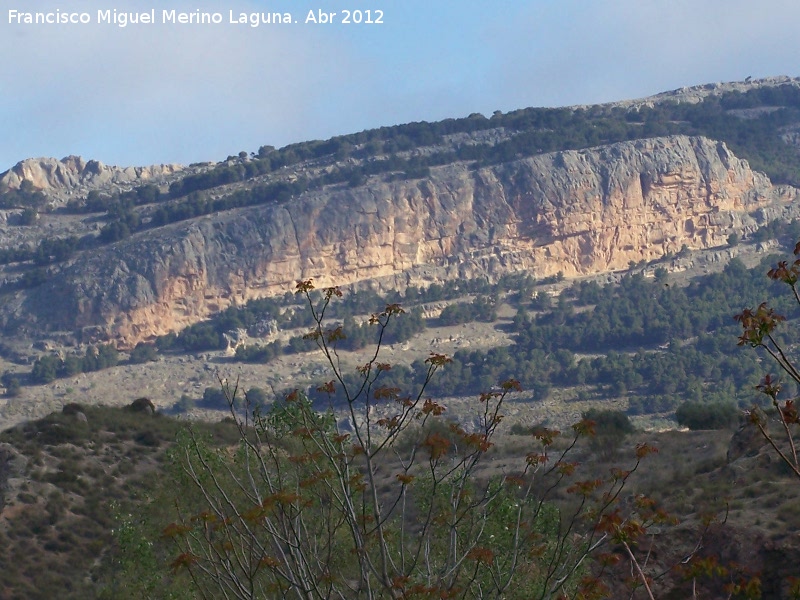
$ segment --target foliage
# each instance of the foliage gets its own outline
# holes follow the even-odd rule
[[[131,364],[140,364],[154,361],[158,359],[158,351],[155,345],[143,342],[139,342],[130,354],[129,360]]]
[[[206,408],[216,409],[218,410],[227,408],[228,404],[225,392],[218,387],[206,387],[204,390],[202,400],[202,405]]]
[[[638,272],[624,277],[619,283],[602,286],[593,282],[579,282],[568,288],[546,308],[530,300],[534,282],[530,277],[507,277],[493,286],[480,278],[405,290],[405,299],[396,294],[379,295],[368,290],[355,293],[328,307],[327,315],[343,326],[344,338],[338,341],[339,350],[357,350],[376,342],[376,329],[362,321],[369,305],[403,302],[420,304],[473,294],[483,306],[494,308],[496,298],[519,305],[517,316],[503,328],[513,335],[513,345],[486,350],[460,349],[451,357],[452,361],[426,388],[431,397],[476,395],[505,379],[518,378],[535,400],[546,399],[556,387],[577,385],[592,398],[628,397],[629,414],[668,413],[687,402],[746,406],[754,402],[761,369],[756,356],[735,351],[730,342],[737,328],[729,316],[744,305],[758,303],[765,291],[760,267],[748,269],[735,258],[722,272],[698,277],[685,287],[666,284],[663,274],[650,279]],[[156,340],[158,352],[195,352],[226,347],[224,333],[242,328],[252,335],[263,335],[269,326],[284,330],[312,325],[311,317],[292,299],[284,297],[251,301],[246,306],[229,308],[210,320]],[[266,363],[281,355],[314,350],[314,342],[298,336],[285,343],[238,346],[233,360]],[[35,365],[30,381],[38,384],[84,371],[83,356],[66,355],[62,361],[48,357]],[[427,325],[418,307],[395,316],[382,341],[387,342],[404,341]],[[394,388],[409,389],[423,381],[427,365],[421,360],[408,367],[398,366],[384,375]],[[778,311],[793,319],[800,311],[782,296],[780,284],[774,283],[765,289]],[[340,406],[345,400],[339,388],[332,400]],[[310,395],[316,402],[327,397],[311,389]],[[357,373],[346,373],[347,384],[356,383]],[[323,298],[314,290],[315,303]],[[598,355],[581,356],[588,351]],[[224,408],[224,401],[213,404]]]
[[[637,503],[633,514],[624,513],[616,501],[641,460],[653,450],[643,445],[637,449],[637,464],[629,471],[614,471],[607,480],[581,481],[567,457],[593,428],[587,420],[573,427],[574,438],[558,445],[559,432],[540,428],[533,432],[534,448],[514,471],[501,478],[480,477],[479,467],[491,452],[505,399],[519,387],[513,379],[479,398],[477,427],[469,432],[456,423],[441,423],[447,408],[424,396],[427,386],[450,359],[435,353],[426,361],[427,373],[414,394],[406,395],[386,382],[393,368],[379,359],[386,330],[403,311],[395,303],[369,320],[378,331],[374,352],[351,380],[344,371],[337,348],[344,339],[342,326],[325,320],[332,299],[341,295],[337,287],[326,290],[319,304],[311,297],[312,283],[298,282],[298,292],[305,297],[315,324],[309,335],[326,358],[334,378],[320,387],[322,393],[344,395],[344,418],[330,410],[318,412],[310,400],[296,390],[264,414],[259,410],[239,416],[239,385],[222,387],[240,433],[237,450],[215,449],[190,428],[180,440],[174,456],[180,475],[176,481],[177,519],[164,529],[163,535],[175,545],[173,570],[188,573],[203,596],[242,598],[268,597],[329,598],[471,597],[554,598],[564,593],[581,594],[596,588],[597,580],[590,576],[588,558],[609,542],[623,543],[633,564],[642,569],[634,554],[637,537],[651,524],[664,521],[648,502]],[[562,509],[549,500],[552,491],[562,487],[575,500]]]
[[[178,336],[176,342],[188,351],[196,351],[222,349],[226,347],[227,343],[222,333],[208,323],[202,322],[188,327],[182,331]]]
[[[18,475],[24,483],[24,492],[0,484],[0,505],[13,506],[13,510],[5,512],[0,533],[0,595],[10,598],[84,600],[92,598],[117,599],[163,598],[182,599],[194,597],[184,581],[176,581],[173,587],[160,570],[165,557],[141,524],[141,517],[148,495],[164,478],[154,475],[168,445],[183,425],[173,420],[106,407],[74,404],[45,418],[26,422],[0,433],[0,444],[25,457]],[[223,439],[228,426],[197,424],[198,429],[213,434],[219,440]],[[149,435],[159,444],[143,444],[138,441]]]
[[[106,195],[92,190],[85,199],[70,200],[67,209],[76,212],[106,212],[107,223],[96,238],[90,236],[84,247],[116,242],[140,231],[233,208],[288,202],[301,194],[333,185],[360,186],[379,175],[386,181],[427,177],[433,167],[469,160],[475,167],[503,163],[542,153],[587,148],[610,143],[667,135],[701,135],[724,142],[739,156],[748,160],[753,168],[765,172],[776,183],[800,184],[800,154],[782,138],[783,128],[796,122],[800,113],[800,96],[795,86],[787,85],[707,97],[698,103],[664,103],[633,108],[595,106],[587,109],[555,108],[529,108],[508,113],[496,112],[490,119],[478,114],[431,123],[419,122],[295,144],[259,153],[250,157],[234,156],[209,170],[185,176],[171,184],[168,196],[151,183],[129,191]],[[39,210],[45,208],[46,198],[25,181],[21,190],[0,196],[0,206]],[[503,132],[497,142],[447,143],[445,136],[494,129]],[[328,168],[311,170],[310,178],[296,177],[297,164],[313,160],[314,168],[327,163]],[[247,189],[207,190],[257,178],[267,179]],[[747,108],[766,106],[771,109],[744,119],[737,111],[746,104]],[[20,260],[14,256],[25,249],[12,249],[4,260]],[[35,217],[29,211],[23,217],[26,223]]]
[[[756,427],[795,476],[800,479],[800,464],[796,447],[797,429],[800,424],[795,398],[782,401],[778,399],[783,387],[778,379],[768,373],[757,387],[760,392],[769,398],[773,413],[767,414],[755,405],[747,412],[750,423]],[[763,349],[789,378],[796,383],[800,383],[800,371],[797,366],[797,359],[792,346],[782,340],[778,333],[778,328],[786,321],[786,317],[764,302],[755,309],[745,309],[734,318],[742,325],[743,332],[739,339],[739,345]],[[769,279],[788,285],[792,292],[792,298],[800,307],[800,291],[797,284],[800,279],[800,241],[794,248],[795,261],[781,261],[768,272]],[[770,430],[770,421],[777,425],[780,433],[777,434]]]
[[[444,308],[439,317],[439,322],[443,325],[454,325],[468,322],[477,321],[491,322],[496,320],[497,316],[496,307],[497,297],[488,298],[485,296],[479,296],[469,304],[463,303],[451,304]]]
[[[30,180],[22,180],[20,188],[16,190],[12,190],[0,195],[0,208],[16,208],[18,207],[31,208],[38,210],[42,209],[46,206],[47,198],[40,190],[36,190]]]
[[[56,379],[61,362],[61,361],[57,356],[47,355],[36,360],[33,366],[31,374],[31,379],[37,383],[48,383]]]
[[[738,421],[739,412],[734,404],[717,402],[710,403],[694,402],[685,402],[676,409],[676,418],[679,425],[694,430],[724,429],[733,427]]]
[[[402,172],[409,178],[425,176],[428,168],[451,162],[469,160],[484,164],[492,164],[541,153],[590,147],[627,140],[675,134],[701,135],[726,142],[738,155],[749,160],[755,169],[765,171],[774,180],[781,183],[797,183],[797,172],[800,156],[780,138],[780,128],[796,121],[800,105],[800,96],[795,86],[787,85],[705,97],[700,103],[664,103],[632,109],[597,106],[588,109],[550,108],[529,108],[506,113],[497,112],[490,118],[475,114],[459,119],[448,119],[438,122],[420,122],[364,131],[359,133],[290,145],[278,150],[260,151],[254,160],[230,160],[205,173],[188,176],[170,186],[170,196],[174,198],[219,186],[262,176],[304,161],[326,158],[339,161],[351,154],[361,160],[359,165],[336,169],[321,178],[310,187],[339,182],[359,182],[376,173]],[[501,128],[511,135],[497,143],[462,144],[454,148],[443,145],[445,135]],[[746,120],[734,112],[741,107],[781,107]],[[428,145],[433,150],[422,155],[400,158],[399,154]]]
[[[21,392],[21,385],[19,377],[12,374],[4,374],[2,380],[3,384],[6,389],[5,395],[10,398],[17,397]]]
[[[737,330],[729,315],[744,305],[760,301],[764,290],[760,268],[748,269],[736,258],[722,272],[696,278],[686,287],[666,285],[663,275],[648,279],[639,273],[625,276],[619,284],[580,282],[566,289],[547,309],[528,312],[533,279],[511,276],[492,286],[484,280],[468,280],[406,290],[405,301],[418,304],[474,294],[489,306],[493,297],[517,303],[519,311],[506,330],[514,335],[514,345],[486,350],[463,349],[456,351],[447,370],[440,373],[426,388],[432,397],[478,394],[501,380],[517,377],[535,400],[547,398],[554,388],[577,385],[594,398],[628,396],[630,414],[669,412],[686,402],[721,403],[748,405],[757,397],[753,389],[760,379],[760,368],[756,356],[734,351],[729,342]],[[269,326],[284,330],[310,325],[308,311],[301,310],[295,301],[284,297],[253,301],[242,307],[229,308],[210,320],[156,340],[159,352],[221,349],[226,345],[224,333],[241,328],[257,336]],[[343,326],[344,339],[338,341],[340,350],[355,350],[376,342],[376,329],[359,321],[370,303],[393,304],[402,299],[397,295],[360,291],[329,307],[328,314]],[[298,336],[285,343],[238,346],[233,360],[266,363],[281,355],[313,350],[314,342]],[[32,383],[50,381],[54,378],[83,372],[83,358],[69,355],[60,363],[52,358],[33,368]],[[417,307],[395,317],[385,334],[384,342],[404,340],[426,326]],[[408,389],[421,382],[426,370],[423,360],[408,367],[398,367],[385,375],[396,388]],[[774,283],[766,289],[777,310],[793,319],[800,311],[780,295],[780,284]],[[580,356],[587,351],[600,354],[592,357]],[[339,389],[334,401],[343,402]],[[312,390],[311,396],[318,400],[321,395]],[[357,374],[347,374],[349,384]]]
[[[283,354],[283,350],[279,342],[273,342],[267,345],[263,345],[249,346],[241,345],[236,348],[235,355],[235,359],[242,362],[259,363],[268,363],[274,358]]]
[[[796,479],[800,479],[800,462],[797,451],[798,427],[800,427],[796,398],[779,399],[784,388],[778,378],[768,373],[757,387],[758,391],[769,399],[771,410],[767,411],[754,404],[745,414],[750,425],[756,428],[782,462],[788,473]],[[742,334],[739,339],[739,346],[748,346],[765,352],[791,382],[800,383],[796,346],[780,336],[779,329],[788,319],[764,302],[755,309],[745,309],[734,318],[742,325]],[[782,260],[767,272],[768,279],[790,286],[792,300],[800,307],[800,291],[797,284],[800,279],[800,241],[794,247],[795,260]],[[789,597],[800,597],[800,588],[797,583],[796,571],[792,571],[792,576],[783,586]]]
[[[39,217],[38,210],[34,207],[26,207],[22,212],[19,217],[19,225],[25,226],[29,226],[35,224]]]
[[[31,379],[34,383],[45,384],[51,382],[59,377],[68,377],[83,372],[95,371],[116,366],[119,360],[118,350],[111,344],[95,346],[88,346],[83,357],[73,354],[66,355],[63,359],[55,355],[44,355],[35,361],[31,373]]]
[[[604,458],[608,459],[612,458],[624,440],[626,436],[634,432],[634,428],[628,416],[623,412],[617,410],[599,409],[590,409],[583,414],[583,419],[593,423],[596,435],[590,440],[590,447],[593,451],[597,452]]]

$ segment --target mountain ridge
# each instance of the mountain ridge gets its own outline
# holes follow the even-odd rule
[[[629,263],[657,260],[685,249],[724,247],[730,235],[746,236],[769,219],[797,216],[797,187],[774,184],[724,141],[725,137],[782,179],[796,184],[795,152],[785,139],[800,123],[800,79],[780,77],[675,90],[629,104],[559,109],[533,109],[433,123],[414,123],[274,149],[265,145],[255,153],[179,170],[121,170],[73,157],[32,174],[28,186],[72,187],[40,215],[25,209],[26,194],[13,195],[0,224],[0,321],[8,334],[68,338],[90,343],[112,339],[124,347],[185,327],[230,306],[289,291],[297,279],[314,277],[320,285],[363,285],[400,289],[463,277],[493,279],[522,270],[536,277],[589,275],[628,268]],[[701,96],[715,100],[697,111],[679,102],[704,101]],[[757,136],[750,146],[739,144],[739,136],[750,132]],[[91,194],[87,188],[102,181],[107,192]],[[709,135],[685,134],[680,131],[708,131]]]
[[[792,77],[784,75],[756,78],[750,78],[740,81],[709,83],[691,86],[686,86],[635,99],[613,101],[601,104],[601,106],[628,108],[652,107],[662,102],[693,103],[698,103],[711,96],[719,96],[732,92],[745,93],[751,90],[756,89],[790,85],[794,87],[800,87],[800,77]],[[574,105],[569,108],[587,108],[593,105]]]
[[[94,190],[110,190],[129,189],[133,186],[151,182],[164,183],[171,177],[182,173],[186,168],[178,164],[164,164],[141,167],[122,167],[106,165],[98,160],[86,160],[79,156],[70,155],[61,159],[43,157],[24,159],[0,175],[0,195],[20,189],[24,182],[28,182],[35,190],[45,193],[56,206],[63,204],[70,196],[84,194]]]
[[[79,259],[43,285],[19,294],[12,318],[5,306],[5,320],[55,331],[80,329],[84,340],[116,338],[123,347],[184,327],[231,305],[287,292],[297,279],[315,278],[320,285],[345,285],[373,281],[379,286],[424,285],[454,277],[484,277],[495,280],[506,273],[524,270],[539,278],[562,272],[569,277],[626,268],[630,261],[653,260],[682,249],[721,246],[731,233],[755,229],[758,221],[749,213],[772,206],[783,209],[797,198],[796,188],[772,185],[767,176],[754,172],[722,143],[700,138],[675,136],[619,143],[586,150],[551,153],[473,171],[464,163],[435,168],[426,179],[386,183],[380,180],[354,189],[334,188],[306,193],[286,203],[225,212],[149,231]],[[41,315],[32,322],[26,315]]]
[[[132,186],[153,181],[158,184],[167,184],[175,180],[169,177],[186,172],[202,171],[229,162],[233,157],[220,161],[187,166],[176,163],[165,163],[146,166],[121,166],[107,165],[96,159],[87,160],[79,156],[72,155],[59,159],[51,157],[25,158],[0,174],[0,195],[19,189],[22,181],[26,180],[32,183],[35,189],[45,192],[54,199],[62,200],[66,197],[94,190],[128,189]],[[733,92],[742,93],[757,89],[784,86],[800,87],[800,78],[781,75],[754,79],[687,86],[635,99],[620,100],[594,105],[580,104],[563,107],[569,110],[585,110],[595,107],[633,109],[650,108],[665,102],[694,104],[712,96],[719,96]]]

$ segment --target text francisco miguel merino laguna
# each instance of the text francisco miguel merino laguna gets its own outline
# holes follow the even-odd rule
[[[199,10],[183,12],[172,9],[151,10],[142,12],[125,12],[114,9],[97,10],[95,14],[87,12],[70,12],[58,10],[47,12],[28,12],[12,9],[8,11],[8,23],[22,25],[84,25],[94,23],[115,25],[122,27],[135,24],[139,25],[159,23],[163,24],[208,25],[230,24],[245,25],[255,27],[264,24],[297,23],[290,12],[255,12],[251,13],[228,11],[227,19],[219,12],[203,12]],[[320,10],[310,10],[302,23],[333,23],[336,14]],[[374,14],[368,17],[369,21],[358,20],[364,22],[380,23]],[[382,19],[382,11],[344,11],[356,13],[379,13]]]

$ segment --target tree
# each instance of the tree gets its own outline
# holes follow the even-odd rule
[[[37,221],[39,216],[38,211],[35,207],[26,207],[21,213],[19,219],[19,224],[27,226],[32,225]]]
[[[764,378],[757,389],[768,397],[773,411],[769,415],[757,406],[753,406],[747,413],[750,423],[755,426],[794,475],[800,479],[800,463],[796,447],[797,430],[800,423],[797,406],[794,399],[778,400],[783,385],[769,373]],[[794,361],[787,345],[783,343],[776,330],[786,320],[785,316],[777,313],[764,302],[756,309],[746,309],[734,318],[743,326],[743,333],[739,339],[739,345],[746,345],[765,350],[782,371],[795,383],[800,384],[800,370]],[[800,279],[800,242],[797,242],[793,252],[796,258],[790,265],[788,261],[781,261],[768,272],[767,276],[774,281],[785,283],[791,288],[794,299],[800,306],[800,291],[797,284]],[[770,428],[770,422],[778,426],[780,434],[775,434]]]
[[[714,402],[710,403],[696,402],[685,402],[676,409],[676,418],[679,424],[692,430],[726,429],[735,425],[738,420],[736,407],[731,403]]]
[[[12,398],[19,396],[21,392],[21,385],[17,374],[10,372],[6,372],[0,377],[0,381],[6,389],[5,395]]]
[[[131,364],[140,364],[158,360],[158,351],[155,345],[142,342],[139,342],[130,354],[129,360]]]
[[[239,429],[240,444],[236,451],[216,450],[191,429],[181,439],[174,457],[179,470],[177,518],[163,533],[175,546],[174,569],[187,571],[203,597],[361,598],[460,597],[552,598],[600,590],[591,558],[602,548],[615,542],[642,574],[642,585],[649,585],[635,556],[637,536],[663,517],[649,501],[637,501],[632,513],[623,513],[616,501],[638,464],[652,449],[644,444],[637,449],[636,464],[628,471],[613,471],[607,480],[580,481],[569,455],[594,426],[587,420],[574,426],[572,438],[560,443],[559,432],[541,428],[532,431],[534,446],[516,469],[498,477],[481,476],[480,468],[491,451],[507,397],[520,388],[512,379],[480,397],[475,411],[480,415],[474,430],[446,420],[446,407],[424,396],[431,379],[451,361],[441,354],[432,354],[425,362],[427,369],[415,393],[407,394],[388,384],[392,367],[380,359],[387,330],[404,310],[394,303],[370,318],[378,339],[367,363],[357,368],[355,379],[346,373],[337,346],[347,337],[342,325],[329,326],[325,316],[332,300],[342,294],[336,287],[325,290],[320,304],[315,304],[310,280],[297,285],[316,323],[308,335],[325,357],[333,377],[317,389],[331,397],[338,393],[345,397],[344,416],[315,408],[304,393],[295,390],[265,413],[252,408],[251,392],[244,394],[245,412],[236,409],[242,395],[238,384],[219,383]],[[549,499],[556,488],[564,488],[573,501],[559,507]]]
[[[628,417],[624,412],[616,410],[610,410],[590,409],[583,414],[583,418],[595,422],[595,434],[590,441],[590,447],[606,459],[611,459],[617,451],[627,435],[634,432],[634,428]]]
[[[62,362],[57,356],[49,355],[45,355],[36,360],[33,366],[31,374],[31,379],[36,383],[40,383],[44,384],[49,383],[55,380]]]
[[[783,387],[778,379],[771,374],[767,374],[756,388],[769,399],[769,407],[766,411],[756,404],[744,413],[750,425],[755,427],[795,478],[800,479],[800,461],[798,461],[797,440],[800,419],[795,399],[779,399]],[[742,325],[743,331],[738,344],[764,350],[791,382],[800,383],[800,372],[790,346],[782,340],[778,328],[786,321],[786,317],[778,313],[764,302],[756,309],[746,309],[734,317]],[[800,279],[800,241],[793,250],[795,261],[781,261],[766,273],[769,279],[789,285],[796,304],[800,305],[800,291],[797,284]],[[782,584],[788,597],[800,599],[800,581],[794,575]]]
[[[130,229],[126,223],[121,221],[112,221],[103,227],[100,232],[98,238],[104,243],[113,243],[113,242],[125,239],[130,236],[131,232]]]

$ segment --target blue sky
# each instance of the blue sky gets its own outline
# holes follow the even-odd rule
[[[800,5],[796,0],[526,0],[313,0],[198,0],[1,0],[0,51],[5,59],[0,74],[0,122],[4,130],[0,147],[0,172],[26,157],[79,155],[119,166],[220,160],[241,150],[254,151],[265,144],[277,146],[380,126],[537,106],[587,104],[649,95],[682,86],[798,72]],[[112,25],[95,23],[98,9],[140,12],[154,8],[159,22],[162,10],[220,12],[224,18],[220,25]],[[88,12],[93,22],[86,25],[9,25],[8,10],[39,11]],[[383,25],[303,24],[309,10],[342,13],[342,9],[383,10]],[[298,24],[253,27],[229,24],[229,12],[290,12]]]

